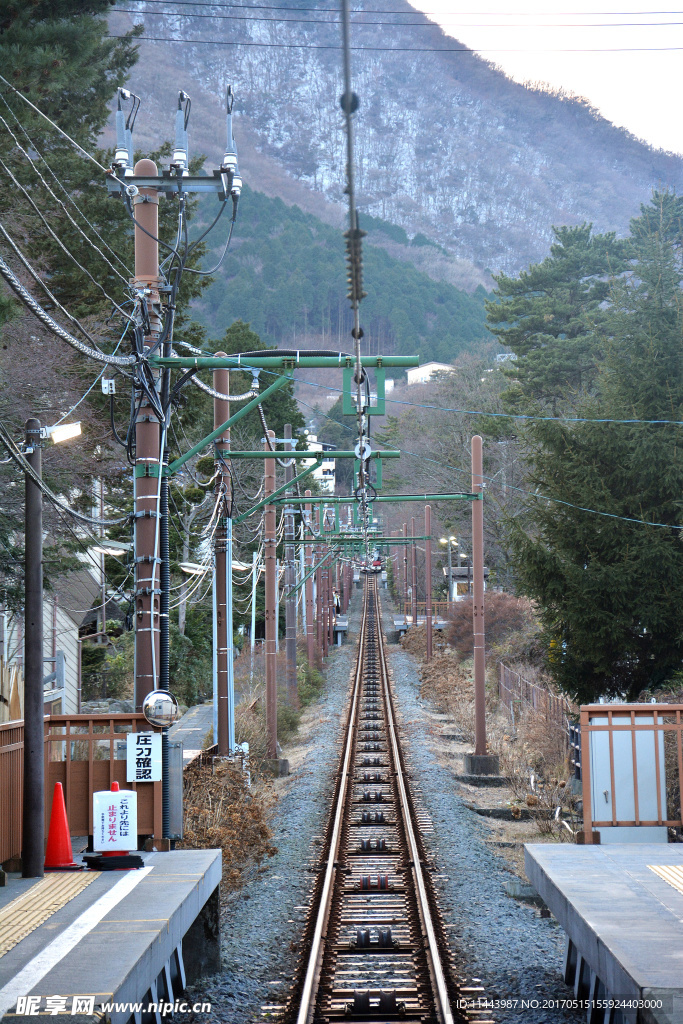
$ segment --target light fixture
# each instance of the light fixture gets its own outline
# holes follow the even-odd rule
[[[206,566],[191,562],[183,562],[179,564],[179,568],[184,572],[190,575],[205,575],[210,570],[210,566]]]
[[[132,545],[130,543],[120,542],[107,542],[103,544],[93,547],[92,551],[96,553],[113,556],[120,556],[124,555],[131,550]]]
[[[73,423],[58,424],[54,426],[41,428],[41,437],[52,439],[53,443],[58,443],[75,437],[81,435],[82,431],[80,421]]]

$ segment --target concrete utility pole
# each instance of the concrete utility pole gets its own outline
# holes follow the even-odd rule
[[[315,663],[315,632],[316,628],[313,598],[313,574],[307,578],[305,585],[306,623],[307,656],[309,666],[312,667]],[[313,545],[307,544],[305,548],[305,568],[308,573],[314,565]],[[311,509],[311,503],[306,503],[305,510],[306,527],[312,526]],[[311,490],[305,490],[305,498],[311,498]]]
[[[408,591],[408,564],[407,523],[403,523],[403,530],[404,545],[403,552],[403,603],[404,601],[403,613],[407,615]]]
[[[416,538],[415,518],[411,516],[411,536],[412,540],[411,547],[411,584],[412,590],[411,599],[412,621],[413,626],[416,626],[418,622],[417,587],[417,572],[415,536]]]
[[[285,612],[286,682],[288,702],[294,708],[298,708],[298,687],[297,683],[296,642],[297,598],[293,591],[296,584],[295,539],[295,519],[293,506],[287,504],[284,508],[285,522],[284,526],[285,548]],[[293,450],[291,423],[284,425],[284,438],[288,441],[287,448]],[[285,481],[290,483],[294,476],[294,464],[287,466],[285,470]],[[284,493],[291,496],[291,488]]]
[[[425,551],[426,555],[425,562],[426,613],[426,658],[427,662],[431,660],[432,654],[432,577],[431,550],[431,509],[430,505],[425,505]]]
[[[487,751],[485,711],[485,631],[484,606],[483,508],[483,500],[474,500],[472,504],[472,548],[473,594],[474,674],[475,706],[475,755],[485,755]],[[483,469],[482,438],[478,435],[474,435],[471,443],[472,493],[483,493]]]
[[[276,506],[266,504],[265,511],[264,549],[265,575],[265,651],[266,673],[266,756],[273,760],[277,758],[277,673],[276,648],[278,621],[276,542]],[[275,489],[275,457],[265,459],[264,497],[268,497]],[[274,431],[269,430],[268,435],[273,442],[275,435]],[[264,446],[269,450],[267,439]]]
[[[135,521],[135,709],[140,713],[145,695],[158,687],[160,664],[160,497],[161,427],[157,414],[142,391],[142,401],[135,425],[136,452],[134,509]],[[143,343],[146,352],[158,341],[161,330],[161,311],[159,290],[158,231],[158,214],[159,192],[154,188],[141,188],[133,200],[134,215],[138,223],[135,228],[135,275],[132,286],[145,300],[148,315]],[[134,173],[139,176],[157,177],[157,166],[150,159],[142,159],[135,164]]]
[[[217,724],[217,731],[214,739],[218,747],[218,755],[225,756],[234,752],[234,684],[232,695],[230,686],[233,664],[232,606],[232,530],[229,469],[225,460],[230,448],[230,429],[228,428],[215,441],[216,499],[220,503],[217,511],[218,523],[214,537],[214,617],[215,717]],[[214,431],[230,418],[230,402],[214,397]],[[229,371],[223,367],[213,370],[213,388],[221,394],[229,395]],[[216,357],[225,357],[225,353],[219,352]],[[231,710],[231,695],[233,699],[233,706]]]
[[[24,747],[23,770],[22,867],[22,875],[26,878],[42,877],[44,873],[44,726],[43,677],[43,641],[42,490],[27,473],[25,479],[25,621],[24,644]],[[31,417],[26,423],[26,458],[37,475],[41,477],[41,455],[40,420]]]

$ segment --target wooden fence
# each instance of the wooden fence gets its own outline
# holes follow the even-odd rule
[[[161,782],[126,782],[126,734],[136,731],[158,731],[149,725],[142,714],[112,714],[108,715],[54,715],[45,717],[45,819],[47,832],[55,782],[61,782],[64,790],[70,833],[75,836],[89,836],[93,833],[92,810],[92,792],[110,789],[112,781],[117,781],[122,789],[132,789],[138,793],[138,831],[140,835],[161,836]],[[19,856],[21,851],[24,735],[23,721],[0,725],[0,863]]]
[[[507,709],[514,724],[515,718],[523,710],[537,718],[544,719],[548,724],[556,727],[564,733],[566,746],[569,747],[568,725],[569,719],[578,713],[578,709],[565,698],[554,693],[548,688],[528,680],[519,673],[503,663],[499,661],[499,697],[501,702]]]

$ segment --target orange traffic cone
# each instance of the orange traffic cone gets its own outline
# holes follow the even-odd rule
[[[80,870],[82,866],[74,862],[68,822],[62,784],[57,782],[54,789],[49,828],[45,861],[44,866],[46,870]]]

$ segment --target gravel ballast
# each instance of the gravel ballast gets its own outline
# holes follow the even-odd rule
[[[387,646],[407,759],[411,760],[411,785],[422,810],[431,817],[435,831],[427,836],[427,845],[437,865],[435,884],[462,975],[480,978],[489,999],[517,1001],[517,1005],[502,1005],[492,1011],[493,1021],[523,1021],[527,1024],[585,1021],[583,1012],[559,1008],[543,1009],[543,1000],[571,999],[573,994],[562,982],[564,934],[553,919],[539,918],[537,909],[509,897],[502,886],[513,877],[507,864],[483,843],[490,834],[479,816],[465,806],[451,771],[437,762],[430,746],[428,708],[421,700],[416,660],[396,645]],[[271,823],[277,853],[227,902],[222,925],[223,973],[198,986],[198,997],[212,1002],[211,1020],[226,1024],[244,1024],[262,1019],[262,1007],[287,995],[297,958],[297,938],[307,910],[312,878],[308,868],[316,856],[330,804],[360,617],[360,592],[355,592],[349,615],[349,642],[330,655],[324,695],[306,713],[299,741],[282,753],[291,760],[292,775],[276,783],[279,797]],[[522,1000],[540,1002],[538,1008],[520,1006]],[[385,633],[392,627],[385,613]]]

